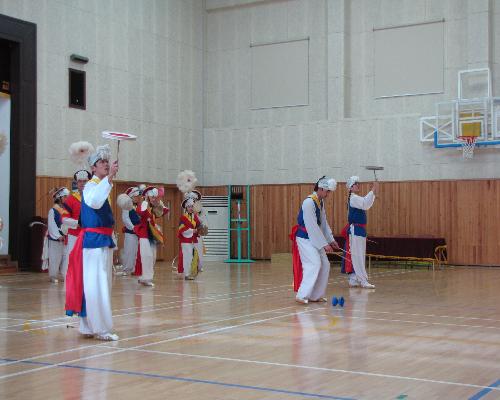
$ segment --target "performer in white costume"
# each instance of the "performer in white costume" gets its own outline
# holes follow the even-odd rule
[[[198,241],[198,229],[201,225],[197,215],[194,211],[193,208],[195,202],[192,197],[188,196],[184,198],[181,207],[185,210],[180,219],[178,231],[178,235],[180,246],[178,265],[178,272],[184,274],[185,280],[194,280],[198,274],[199,268],[199,264],[193,264],[193,258],[199,258],[198,251],[196,246]]]
[[[349,274],[349,286],[352,287],[360,286],[364,288],[375,288],[375,285],[368,282],[368,276],[365,269],[366,247],[366,225],[367,221],[366,210],[370,209],[374,202],[378,188],[378,182],[374,182],[371,191],[364,197],[358,195],[359,191],[359,176],[352,176],[347,181],[346,186],[349,191],[348,204],[348,223],[343,230],[343,235],[346,239],[345,254],[345,259],[342,260],[342,272]]]
[[[325,297],[330,269],[330,265],[326,253],[339,248],[333,236],[332,231],[327,221],[323,200],[327,198],[328,194],[336,189],[336,183],[334,179],[323,176],[315,185],[314,192],[303,201],[297,220],[297,224],[292,231],[291,238],[294,242],[294,290],[297,291],[296,301],[305,305],[309,302],[327,301]]]
[[[199,225],[197,228],[197,242],[193,244],[197,252],[197,256],[198,272],[202,272],[204,269],[204,246],[203,237],[208,234],[208,221],[207,217],[206,212],[201,202],[202,196],[200,192],[195,190],[184,194],[184,199],[190,198],[194,200],[193,207],[193,211],[197,216],[199,220]]]
[[[122,255],[122,263],[124,267],[123,272],[126,274],[131,274],[135,269],[139,240],[137,235],[134,231],[134,227],[140,223],[140,217],[136,210],[137,206],[142,203],[141,190],[137,187],[130,187],[122,194],[117,199],[117,203],[122,210],[122,216],[124,239],[124,245]]]
[[[65,259],[65,247],[67,230],[63,225],[63,218],[67,215],[67,211],[62,206],[66,198],[69,194],[69,190],[65,187],[62,187],[55,190],[53,194],[54,206],[49,210],[47,222],[48,228],[47,232],[48,258],[48,269],[50,281],[56,283],[65,279],[67,263]]]
[[[159,196],[159,190],[155,187],[151,186],[144,189],[143,193],[144,199],[137,208],[137,213],[140,218],[140,223],[134,227],[134,231],[137,235],[139,239],[139,251],[142,270],[138,282],[145,286],[154,286],[153,282],[154,272],[154,267],[156,260],[158,244],[163,244],[163,235],[161,227],[156,223],[160,218],[169,212],[169,208],[165,207]]]
[[[94,337],[100,340],[118,340],[118,335],[112,333],[113,324],[112,319],[111,294],[113,251],[115,244],[113,240],[113,233],[114,219],[108,198],[112,189],[112,182],[118,171],[118,162],[109,163],[110,155],[109,145],[97,147],[95,154],[91,154],[89,161],[94,176],[87,184],[83,191],[80,219],[81,223],[81,231],[71,255],[66,284],[66,315],[80,314],[80,333],[87,337]]]
[[[69,256],[79,235],[80,231],[79,221],[81,205],[81,196],[85,185],[91,177],[91,174],[85,169],[75,172],[73,178],[77,185],[77,190],[72,192],[66,199],[63,205],[68,214],[63,217],[63,225],[68,227],[67,242],[65,249],[65,255],[64,259],[65,263],[64,268],[64,277],[65,279],[69,261]]]

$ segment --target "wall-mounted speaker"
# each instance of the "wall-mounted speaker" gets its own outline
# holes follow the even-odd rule
[[[76,62],[83,63],[87,63],[89,60],[89,58],[76,54],[71,54],[70,56],[70,60]]]

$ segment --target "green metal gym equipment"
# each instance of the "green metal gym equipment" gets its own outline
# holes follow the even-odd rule
[[[249,185],[246,186],[245,195],[243,197],[243,187],[228,185],[228,232],[228,252],[229,258],[223,262],[228,263],[253,263],[254,261],[249,258],[251,251],[251,246],[250,207],[250,189]],[[242,258],[242,233],[246,231],[247,233],[247,258]],[[231,251],[231,240],[235,232],[236,233],[237,243],[237,258],[233,258],[233,255]],[[241,206],[243,202],[246,207],[246,218],[241,218]],[[237,217],[232,219],[233,206],[233,202],[236,202]],[[244,223],[246,227],[242,227]]]

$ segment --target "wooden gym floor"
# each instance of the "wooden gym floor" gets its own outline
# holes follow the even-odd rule
[[[169,263],[157,263],[154,289],[140,286],[131,277],[115,277],[113,291],[114,322],[119,342],[104,342],[81,338],[76,328],[77,318],[63,317],[64,289],[62,284],[50,284],[46,274],[22,274],[0,277],[0,399],[197,399],[474,399],[500,399],[500,268],[445,268],[434,273],[425,269],[373,268],[371,280],[378,287],[374,290],[349,289],[337,266],[332,268],[327,296],[343,296],[346,300],[345,308],[333,307],[330,303],[302,305],[295,303],[291,285],[291,265],[260,262],[250,265],[210,263],[196,281],[186,282],[173,273]]]

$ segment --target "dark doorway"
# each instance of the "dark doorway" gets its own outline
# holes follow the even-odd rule
[[[13,260],[17,260],[21,269],[28,269],[32,267],[30,263],[29,230],[28,226],[35,213],[36,173],[36,43],[36,24],[20,20],[0,14],[0,73],[0,81],[8,82],[3,88],[8,87],[11,97],[10,169],[9,246],[9,253]]]
[[[14,45],[14,43],[7,40],[0,39],[0,91],[3,92],[10,93],[10,89],[11,73],[10,74],[11,66],[11,50]]]

